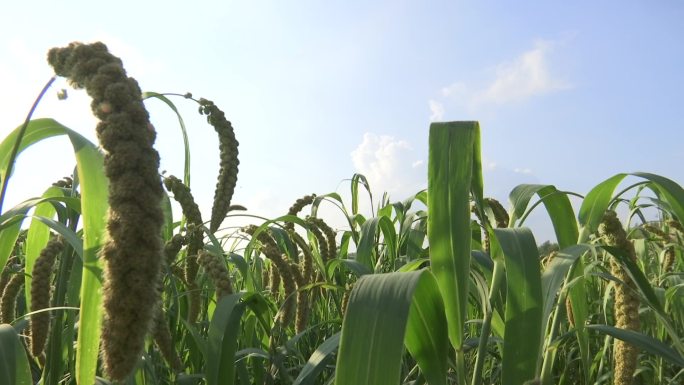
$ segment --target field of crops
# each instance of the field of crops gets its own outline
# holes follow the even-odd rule
[[[403,201],[376,200],[371,212],[361,212],[359,202],[371,196],[371,186],[362,174],[351,177],[349,200],[325,190],[298,198],[280,218],[259,219],[232,202],[239,169],[238,144],[233,127],[216,103],[189,95],[145,93],[101,43],[89,45],[74,44],[49,51],[49,62],[56,72],[92,97],[92,111],[99,120],[96,145],[54,119],[28,119],[0,142],[0,384],[295,384],[407,384],[504,384],[684,384],[684,190],[679,183],[659,175],[638,172],[613,175],[586,193],[561,191],[552,185],[521,185],[510,191],[508,206],[484,196],[478,122],[432,123],[429,133],[428,188]],[[185,169],[160,174],[155,131],[143,104],[147,99],[158,99],[177,112],[176,103],[195,103],[217,135],[221,166],[216,185],[212,209],[198,207],[189,188],[189,150],[186,142]],[[69,137],[76,163],[73,176],[57,176],[41,197],[30,197],[14,207],[3,206],[17,156],[28,147],[57,136]],[[558,247],[542,248],[524,223],[532,211],[549,215]],[[334,229],[318,212],[322,203],[337,206],[348,224]],[[236,228],[224,224],[235,218],[248,218],[255,224]],[[188,139],[182,117],[178,114],[180,129]]]

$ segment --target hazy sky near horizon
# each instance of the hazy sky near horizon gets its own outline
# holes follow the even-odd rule
[[[186,93],[215,101],[233,123],[240,146],[240,172],[234,201],[267,216],[284,213],[293,201],[304,194],[348,190],[346,179],[356,172],[366,175],[377,197],[387,190],[394,200],[404,199],[426,186],[428,128],[431,121],[477,120],[481,122],[486,194],[506,202],[508,192],[518,183],[545,183],[582,194],[606,178],[620,172],[644,171],[660,174],[681,183],[684,179],[683,123],[684,119],[684,3],[673,1],[518,1],[208,1],[200,2],[121,1],[106,6],[84,1],[38,1],[7,3],[0,16],[0,138],[22,122],[39,90],[53,73],[45,61],[47,49],[74,41],[104,41],[145,91]],[[71,173],[73,163],[66,140],[52,140],[24,153],[9,188],[8,205],[42,193],[49,183]],[[206,211],[210,207],[218,164],[216,136],[190,102],[174,98],[188,124],[192,151],[192,190]],[[68,87],[62,79],[48,94],[34,117],[49,116],[95,140],[88,99],[84,92],[70,90],[67,101],[57,101],[56,90]],[[163,170],[182,176],[182,138],[173,113],[158,101],[146,102],[157,130]]]

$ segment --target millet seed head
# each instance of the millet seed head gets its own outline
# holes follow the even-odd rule
[[[104,314],[101,337],[104,369],[110,379],[120,381],[127,377],[135,367],[143,350],[145,337],[152,324],[155,309],[160,298],[156,289],[162,258],[161,230],[164,218],[161,205],[163,191],[159,175],[159,156],[153,145],[156,135],[142,101],[141,91],[135,79],[128,77],[120,59],[110,54],[103,43],[91,44],[71,43],[68,47],[51,49],[48,54],[48,61],[58,75],[65,77],[76,87],[85,89],[92,100],[91,107],[94,114],[100,121],[96,127],[97,137],[105,153],[104,163],[105,173],[109,180],[109,210],[106,241],[101,251],[104,262],[103,297]]]

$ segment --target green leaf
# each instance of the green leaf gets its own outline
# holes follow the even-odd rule
[[[511,191],[509,199],[513,207],[513,213],[510,223],[510,227],[513,227],[516,217],[523,217],[518,225],[522,225],[522,222],[529,213],[524,214],[532,195],[537,194],[544,205],[552,222],[560,248],[564,248],[577,243],[578,235],[578,228],[574,211],[566,193],[557,190],[555,186],[551,185],[527,185],[523,184],[518,186]]]
[[[543,301],[541,286],[541,270],[536,243],[532,234],[527,228],[518,228],[514,229],[493,229],[504,255],[507,287],[506,296],[504,346],[502,369],[502,385],[518,385],[534,378],[538,359],[540,354]]]
[[[10,324],[0,324],[0,383],[4,384],[21,385],[32,385],[33,383],[29,365],[25,350],[15,329]]]
[[[77,382],[81,384],[94,383],[99,349],[101,312],[101,275],[102,267],[97,254],[103,242],[107,207],[108,184],[103,172],[103,157],[94,144],[76,132],[52,119],[37,119],[30,121],[20,146],[20,152],[33,144],[48,138],[61,135],[68,135],[77,161],[77,170],[81,193],[81,210],[83,221],[83,276],[81,290],[81,307],[77,345],[76,372]],[[0,169],[6,169],[9,160],[4,149],[11,145],[22,127],[18,127],[0,144]],[[14,230],[6,229],[0,234],[0,238],[4,237],[5,231],[9,231],[7,238],[11,238]],[[0,239],[0,248],[3,247],[5,239]],[[5,250],[0,250],[1,260]]]
[[[292,385],[310,385],[314,384],[319,374],[324,370],[326,365],[330,362],[336,352],[337,352],[340,340],[340,333],[338,332],[324,341],[314,352],[304,366]]]
[[[357,249],[356,260],[368,268],[372,270],[374,266],[373,255],[377,243],[375,240],[380,219],[384,217],[374,217],[364,222],[361,228],[361,237]]]
[[[409,351],[416,360],[425,377],[431,385],[446,384],[447,330],[442,301],[437,284],[432,274],[426,270],[413,272],[366,275],[358,280],[351,293],[346,315],[343,322],[340,345],[337,362],[335,385],[373,384],[378,385],[395,385],[399,383],[404,342]]]
[[[246,307],[245,303],[241,301],[244,293],[238,293],[222,297],[218,302],[209,326],[207,348],[205,378],[208,385],[233,385],[235,378],[235,353],[237,349],[237,340],[240,333],[240,321]]]
[[[602,333],[607,334],[639,348],[651,354],[661,357],[674,365],[684,368],[684,358],[668,345],[647,335],[634,331],[617,328],[607,325],[587,325],[586,328],[598,331]]]
[[[479,158],[479,124],[475,122],[450,122],[446,123],[433,123],[430,127],[428,173],[428,232],[431,266],[444,300],[449,328],[449,338],[456,352],[462,351],[468,297],[471,244],[470,213],[470,194],[473,172],[474,158]]]

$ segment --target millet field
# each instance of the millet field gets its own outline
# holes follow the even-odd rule
[[[561,191],[551,184],[519,185],[510,192],[508,203],[484,197],[479,122],[433,123],[429,129],[428,188],[400,202],[381,197],[362,174],[354,174],[348,184],[350,200],[328,190],[304,191],[279,218],[262,218],[232,200],[239,175],[239,132],[221,109],[220,95],[166,94],[142,91],[104,44],[74,44],[49,50],[48,61],[55,74],[89,95],[99,143],[93,143],[52,118],[32,119],[32,112],[0,144],[0,385],[136,384],[223,385],[395,385],[570,384],[657,385],[684,384],[684,188],[665,176],[642,172],[614,174],[587,192]],[[66,136],[74,149],[75,168],[72,176],[57,175],[41,196],[27,198],[13,208],[3,205],[21,151],[57,136]],[[216,185],[212,208],[200,208],[189,188],[189,141],[192,137],[175,105],[193,103],[208,122],[202,129],[215,130],[220,157],[218,179],[197,182]],[[160,171],[155,138],[181,132],[185,141],[185,169]],[[533,210],[549,217],[556,239],[542,248],[524,222]],[[178,114],[178,127],[156,130],[144,105],[154,99]],[[318,211],[322,203],[336,207],[347,224],[336,227]],[[360,200],[374,201],[370,212],[361,212]],[[36,100],[36,105],[52,85],[53,77]]]

